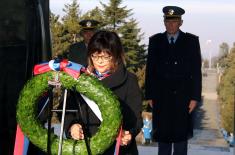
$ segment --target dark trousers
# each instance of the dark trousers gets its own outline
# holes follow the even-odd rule
[[[158,151],[158,155],[172,155],[172,147],[173,149],[173,155],[187,155],[187,148],[188,142],[186,141],[181,141],[183,142],[171,143],[167,143],[159,142],[158,145],[159,146],[158,149],[159,147]]]

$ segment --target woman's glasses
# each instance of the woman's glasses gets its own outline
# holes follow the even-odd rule
[[[102,61],[107,62],[111,60],[112,58],[113,57],[109,55],[107,56],[103,56],[105,55],[100,56],[92,54],[91,57],[93,61],[98,61],[99,59],[99,57]]]

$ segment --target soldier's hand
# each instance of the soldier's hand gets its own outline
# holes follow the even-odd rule
[[[189,107],[189,113],[190,113],[195,109],[197,105],[197,101],[195,100],[190,100]]]
[[[79,124],[73,124],[70,129],[71,135],[72,138],[76,140],[80,140],[84,139],[84,136],[82,126]]]
[[[153,100],[147,100],[147,105],[148,103],[150,107],[153,108],[153,104],[154,104]]]

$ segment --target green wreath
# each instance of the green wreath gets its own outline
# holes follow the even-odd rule
[[[118,133],[122,118],[119,101],[117,99],[110,90],[106,88],[95,78],[91,76],[82,74],[77,80],[63,72],[60,72],[60,80],[63,87],[67,89],[71,89],[75,87],[77,91],[83,94],[89,98],[96,102],[101,112],[103,120],[96,134],[90,138],[90,147],[92,154],[101,154],[112,144],[116,137]],[[48,80],[53,79],[53,71],[51,71],[46,73],[38,75],[29,80],[26,84],[21,92],[17,107],[17,120],[21,128],[24,133],[30,140],[34,144],[46,152],[47,146],[47,131],[36,117],[37,112],[37,104],[38,100],[49,88],[48,84]],[[76,141],[71,139],[67,139],[63,141],[63,155],[69,155],[73,154],[86,155],[88,154],[84,140]],[[51,134],[51,154],[57,154],[59,142],[59,138],[55,135]]]

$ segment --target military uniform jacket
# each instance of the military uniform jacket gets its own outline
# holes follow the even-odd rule
[[[180,31],[180,33],[174,45],[170,45],[167,38],[167,33],[160,33],[150,37],[147,62],[146,75],[146,99],[150,99],[154,100],[153,111],[153,134],[156,141],[163,142],[175,142],[184,141],[193,136],[193,129],[191,115],[188,108],[190,100],[200,101],[201,97],[201,58],[199,40],[197,36]]]
[[[82,65],[85,66],[87,65],[87,49],[86,45],[84,41],[82,41],[71,45],[69,49],[69,52],[68,59],[71,61]]]
[[[118,69],[118,70],[102,80],[101,81],[105,86],[111,89],[118,98],[121,106],[122,116],[123,114],[123,120],[122,124],[123,130],[127,130],[131,132],[133,137],[131,143],[127,146],[120,146],[120,154],[122,155],[126,154],[131,155],[138,155],[138,152],[135,140],[135,137],[139,132],[142,126],[141,109],[142,111],[142,97],[140,89],[138,85],[137,77],[133,74],[127,71],[122,64]],[[88,128],[88,136],[91,136],[97,132],[97,128],[100,124],[100,122],[96,116],[86,104],[82,104],[83,114],[85,119],[83,120]],[[76,118],[76,117],[67,116],[65,124],[65,128],[68,132],[69,127],[76,122],[80,122]],[[114,154],[115,143],[103,154],[106,155]]]

